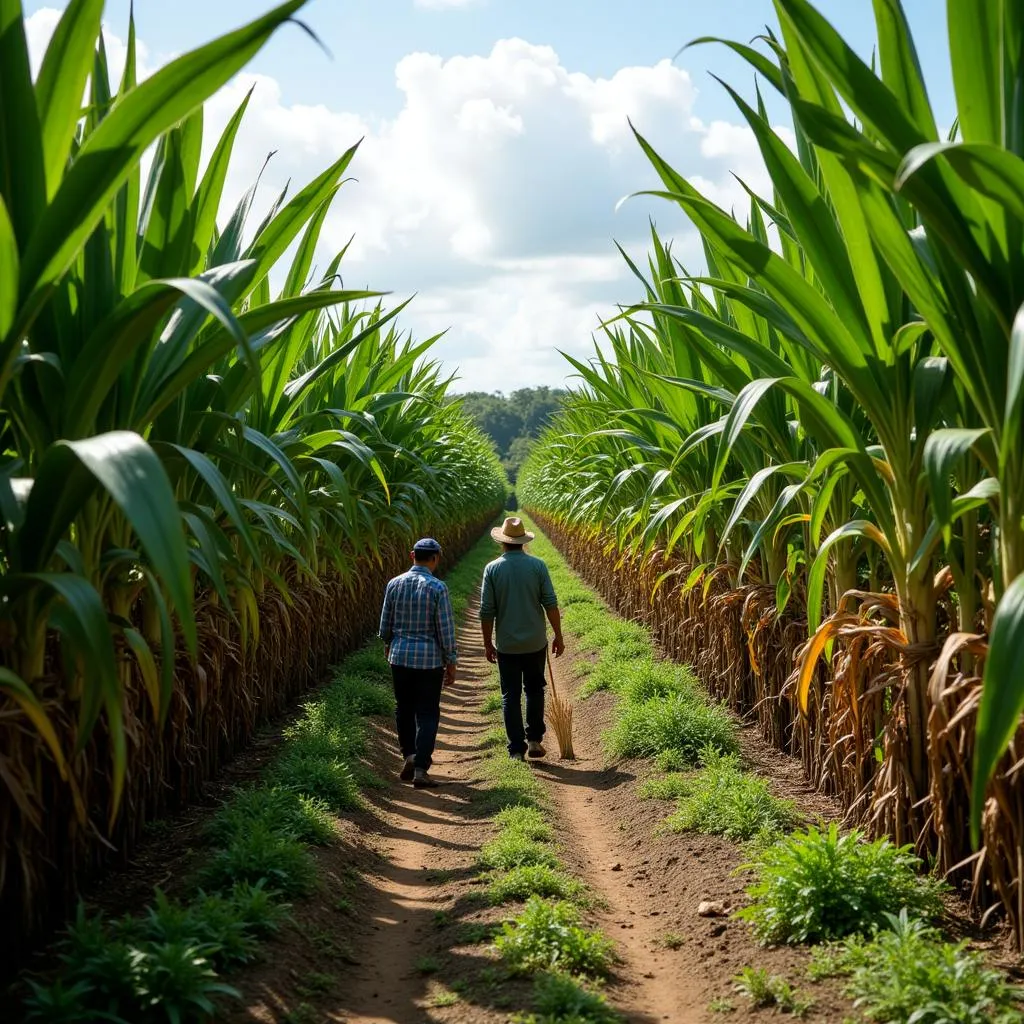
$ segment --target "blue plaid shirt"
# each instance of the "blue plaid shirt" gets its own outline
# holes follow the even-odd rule
[[[455,663],[457,656],[454,618],[447,586],[433,575],[426,567],[414,565],[409,571],[390,580],[386,588],[379,632],[380,639],[389,646],[388,659],[391,664],[416,669],[431,669]]]

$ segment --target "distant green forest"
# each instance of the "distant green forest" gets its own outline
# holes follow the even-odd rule
[[[506,396],[502,393],[471,392],[461,396],[464,408],[482,430],[494,440],[511,483],[515,484],[519,469],[529,452],[531,446],[551,416],[558,408],[567,392],[561,389],[539,387],[518,389]]]

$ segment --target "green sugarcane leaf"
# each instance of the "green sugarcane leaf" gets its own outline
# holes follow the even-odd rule
[[[988,429],[947,428],[933,431],[926,440],[923,456],[923,471],[928,485],[932,508],[938,526],[947,544],[949,543],[952,518],[953,496],[950,483],[950,476],[959,462],[975,445],[979,440],[991,433]]]
[[[216,231],[216,218],[219,210],[235,140],[252,95],[251,88],[226,126],[208,162],[196,196],[193,208],[193,219],[191,269],[193,275],[203,268]]]
[[[103,216],[116,193],[149,146],[173,125],[184,118],[250,61],[278,27],[302,7],[306,0],[289,0],[261,18],[171,62],[120,99],[83,145],[41,218],[33,218],[31,239],[24,251],[21,293],[25,308],[22,318],[25,330],[38,311],[48,291],[72,263]],[[21,9],[13,0],[3,0],[5,5]],[[8,94],[5,87],[3,107],[7,108]]]
[[[19,272],[19,258],[17,242],[4,199],[0,194],[0,345],[4,341],[16,318]]]
[[[1003,109],[1001,53],[1001,4],[977,3],[951,3],[946,6],[951,62],[960,130],[965,141],[1001,145],[1003,141]]]
[[[183,458],[207,486],[234,525],[254,562],[258,567],[261,562],[261,555],[255,543],[237,500],[227,480],[212,460],[202,453],[174,443],[167,443],[166,448]],[[165,447],[161,442],[155,445],[158,451]]]
[[[807,601],[808,635],[815,636],[821,623],[824,586],[828,564],[828,551],[839,542],[861,537],[870,540],[879,546],[887,555],[891,553],[888,543],[876,524],[862,519],[846,523],[832,532],[821,545],[811,565],[808,576]]]
[[[982,692],[977,719],[973,765],[971,812],[971,835],[975,849],[980,845],[981,825],[987,784],[1018,728],[1024,707],[1024,573],[1010,583],[998,604],[993,619],[988,652],[985,663]]]
[[[21,0],[0,0],[0,141],[0,195],[9,213],[20,252],[24,253],[46,204],[46,179],[42,131],[30,67],[23,10]]]
[[[937,137],[937,127],[928,97],[923,75],[907,19],[900,0],[873,0],[879,47],[879,58],[882,80],[897,98],[903,110],[910,114],[920,131],[927,137]]]
[[[934,143],[916,147],[907,154],[897,174],[896,187],[900,188],[928,161],[939,161],[949,165],[965,184],[999,205],[1015,218],[1024,220],[1024,159],[997,146],[977,143]]]
[[[262,281],[299,234],[303,227],[316,212],[337,193],[339,179],[353,159],[358,148],[358,143],[348,150],[334,163],[308,185],[259,230],[247,254],[257,265],[256,282]]]
[[[100,33],[104,0],[71,0],[61,17],[51,38],[36,81],[36,97],[40,120],[48,198],[54,195],[64,174],[80,114],[81,103],[89,74],[93,67],[94,49]]]
[[[82,440],[60,441],[50,447],[42,458],[26,509],[26,521],[18,537],[19,558],[23,570],[40,570],[46,567],[63,535],[98,485],[109,495],[133,528],[149,560],[168,591],[180,617],[182,631],[189,651],[194,654],[197,646],[196,625],[192,613],[192,591],[181,519],[170,483],[157,455],[139,435],[126,431],[115,431]]]

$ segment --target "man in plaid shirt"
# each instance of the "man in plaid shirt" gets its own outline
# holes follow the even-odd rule
[[[444,682],[453,683],[457,656],[454,618],[447,586],[434,575],[440,559],[441,546],[434,538],[423,538],[414,544],[412,554],[413,565],[407,572],[390,580],[386,588],[379,631],[392,672],[396,703],[396,726],[404,764],[399,777],[404,781],[412,781],[416,788],[435,788],[438,784],[429,775],[439,723],[441,690]]]

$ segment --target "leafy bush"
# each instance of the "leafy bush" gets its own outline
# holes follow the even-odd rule
[[[751,921],[760,940],[770,943],[811,943],[841,938],[854,933],[866,933],[885,922],[887,914],[906,908],[914,914],[931,918],[941,910],[940,896],[946,887],[936,879],[917,875],[921,863],[909,847],[895,847],[887,838],[868,843],[857,830],[842,836],[834,823],[825,833],[813,827],[795,833],[766,848],[752,865],[757,880],[747,890],[754,903],[738,913]]]
[[[232,890],[238,882],[247,882],[255,885],[262,881],[267,888],[289,896],[306,895],[314,890],[316,878],[315,868],[311,857],[299,842],[262,826],[256,826],[247,833],[236,835],[227,846],[214,852],[200,870],[197,880],[199,885],[212,890]]]
[[[358,676],[378,682],[382,686],[387,687],[391,685],[391,668],[384,655],[383,645],[377,641],[350,655],[342,663],[342,669],[346,676]]]
[[[774,798],[766,781],[743,771],[736,755],[724,755],[709,749],[702,756],[703,769],[683,779],[677,811],[667,819],[666,825],[673,831],[694,831],[706,834],[722,835],[734,841],[749,840],[756,836],[776,835],[794,826],[799,819],[793,802]]]
[[[605,737],[606,748],[612,757],[652,757],[666,750],[679,751],[687,764],[696,764],[702,752],[707,746],[726,753],[738,749],[733,723],[723,707],[688,698],[678,693],[625,706],[617,722]]]
[[[325,845],[336,837],[334,821],[328,806],[323,800],[281,787],[256,786],[239,790],[216,814],[206,829],[207,838],[214,843],[227,844],[237,835],[260,825],[308,844]]]
[[[497,905],[512,902],[524,902],[532,896],[577,901],[583,899],[584,889],[582,884],[565,873],[545,864],[534,864],[515,867],[510,870],[494,874],[488,885],[487,895],[490,902]]]
[[[579,913],[573,905],[564,901],[550,902],[532,896],[521,914],[513,921],[505,923],[495,943],[500,954],[512,970],[522,972],[557,968],[575,974],[600,977],[608,974],[613,958],[613,947],[609,940],[599,933],[586,930],[580,923]]]
[[[966,950],[967,942],[954,944],[943,941],[938,931],[903,911],[898,915],[886,915],[886,924],[870,940],[856,935],[835,946],[822,950],[813,968],[817,977],[834,974],[849,976],[847,991],[868,1019],[883,1024],[1022,1024],[1021,990],[1011,987],[1000,972],[986,968],[981,957]]]

